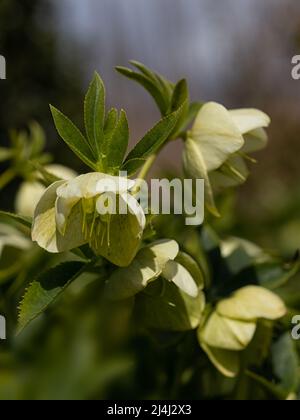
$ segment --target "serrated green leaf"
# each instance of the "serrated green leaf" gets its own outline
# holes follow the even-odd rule
[[[181,112],[181,107],[180,109],[164,118],[153,128],[148,132],[129,154],[126,159],[125,164],[129,161],[136,159],[146,159],[158,150],[164,144],[171,134],[175,127]]]
[[[159,74],[156,74],[156,76],[158,80],[161,87],[161,91],[163,96],[164,97],[167,104],[169,105],[171,102],[172,96],[174,89],[174,84]]]
[[[32,224],[32,220],[29,218],[18,215],[12,213],[1,211],[0,212],[0,218],[5,219],[12,222],[18,223],[27,228],[29,228],[31,229]]]
[[[51,105],[51,110],[56,127],[59,134],[64,141],[70,148],[84,163],[90,167],[95,170],[97,169],[95,162],[95,158],[91,149],[87,141],[78,128],[62,113],[57,109]]]
[[[142,63],[138,61],[134,60],[130,60],[130,64],[131,64],[135,67],[142,73],[155,83],[157,83],[158,79],[156,73],[154,72]]]
[[[177,83],[174,89],[171,102],[171,112],[177,111],[180,107],[182,109],[181,114],[175,127],[174,132],[174,137],[177,137],[180,132],[185,128],[186,124],[186,119],[188,114],[189,108],[189,92],[187,82],[185,79],[183,79]]]
[[[219,315],[217,311],[214,311],[209,317],[203,328],[199,328],[198,336],[200,343],[203,342],[208,346],[231,351],[241,351],[247,348],[253,338],[256,331],[257,325],[256,321],[250,322],[246,322],[228,318]]]
[[[156,83],[151,79],[143,74],[138,73],[131,70],[125,67],[119,66],[115,68],[119,73],[130,79],[135,81],[144,87],[154,99],[162,115],[166,115],[169,107],[169,102],[164,96],[161,90],[162,87],[161,82]]]
[[[132,176],[135,175],[138,170],[145,164],[146,160],[147,159],[137,158],[135,159],[131,159],[125,162],[123,166],[122,167],[122,171],[127,172],[128,176]]]
[[[103,82],[99,74],[95,73],[94,77],[89,87],[87,94],[85,98],[84,107],[84,112],[85,126],[88,140],[91,147],[98,159],[100,157],[102,142],[103,144],[104,137],[103,133],[105,117],[105,87]]]
[[[108,113],[106,117],[104,128],[105,143],[107,143],[107,138],[109,138],[111,137],[116,125],[118,121],[118,112],[116,108],[112,108]]]
[[[188,109],[188,105],[187,101],[189,97],[189,94],[187,82],[185,79],[181,79],[175,86],[172,98],[171,107],[171,112],[174,112],[184,104],[186,103],[186,110]]]
[[[103,159],[104,167],[108,172],[112,172],[112,174],[118,173],[119,170],[122,165],[128,147],[129,137],[129,128],[126,114],[124,110],[121,110],[120,116],[118,121],[114,128],[111,132],[110,136],[106,137],[106,143],[105,145],[106,155]],[[112,114],[110,124],[114,123],[113,122],[114,114]]]
[[[71,262],[66,262],[43,273],[29,286],[20,305],[18,332],[19,333],[32,321],[48,308],[66,288],[69,284],[80,276],[83,272],[87,264],[76,261]]]

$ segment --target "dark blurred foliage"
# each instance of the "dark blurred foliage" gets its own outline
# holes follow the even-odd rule
[[[78,63],[62,60],[58,53],[58,39],[47,24],[52,19],[52,4],[47,0],[2,0],[0,4],[0,53],[5,56],[7,64],[7,80],[1,81],[0,88],[1,99],[0,104],[0,145],[6,145],[10,129],[24,128],[32,120],[38,121],[46,130],[48,137],[48,147],[51,152],[56,152],[65,163],[73,162],[71,154],[65,148],[66,156],[61,156],[60,144],[56,140],[57,136],[54,130],[49,109],[49,103],[58,104],[68,113],[76,117],[80,112],[79,102],[81,98],[81,75]],[[18,182],[16,181],[13,186],[6,188],[4,193],[0,194],[1,208],[12,208],[12,199]],[[0,165],[0,173],[5,168]],[[42,16],[42,20],[38,19]]]

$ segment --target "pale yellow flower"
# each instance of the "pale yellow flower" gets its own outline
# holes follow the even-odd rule
[[[240,182],[247,179],[248,170],[243,159],[244,154],[260,149],[265,145],[267,141],[265,131],[262,129],[270,124],[270,119],[266,114],[258,110],[252,109],[248,109],[228,111],[225,107],[217,103],[211,102],[204,105],[199,112],[191,131],[189,132],[185,143],[184,158],[184,165],[186,173],[194,179],[204,179],[205,183],[205,188],[206,206],[214,215],[219,215],[215,203],[213,189],[213,183],[219,186],[229,186],[236,185],[237,180]]]
[[[130,194],[130,190],[135,186],[135,181],[120,177],[115,177],[100,173],[89,173],[78,177],[68,182],[60,181],[55,183],[48,188],[42,197],[35,211],[32,237],[41,247],[53,253],[71,250],[88,243],[96,254],[104,257],[116,265],[121,266],[128,266],[134,258],[139,248],[146,222],[144,212],[135,198]],[[116,204],[116,208],[111,208],[110,203]]]
[[[283,317],[286,313],[286,307],[282,300],[272,292],[262,287],[256,286],[247,286],[237,291],[230,297],[219,302],[215,309],[209,316],[204,325],[199,328],[198,336],[200,344],[209,357],[212,362],[225,376],[232,377],[236,376],[239,370],[239,352],[243,351],[251,342],[256,332],[258,319],[264,319],[274,321]]]

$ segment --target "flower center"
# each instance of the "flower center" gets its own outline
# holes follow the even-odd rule
[[[111,223],[112,215],[107,213],[107,214],[100,215],[97,210],[97,200],[99,196],[87,199],[82,199],[82,231],[84,238],[88,241],[90,246],[95,250],[99,249],[101,247],[106,243],[107,246],[110,247],[111,241]]]

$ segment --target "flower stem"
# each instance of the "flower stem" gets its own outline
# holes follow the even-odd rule
[[[145,181],[158,155],[159,154],[151,154],[153,155],[149,156],[144,165],[137,178],[137,181],[133,191],[133,195],[138,194],[142,185],[143,181]]]
[[[147,177],[149,173],[152,168],[153,164],[154,164],[157,157],[157,154],[153,154],[147,159],[138,177],[138,179],[143,180],[145,180]]]

